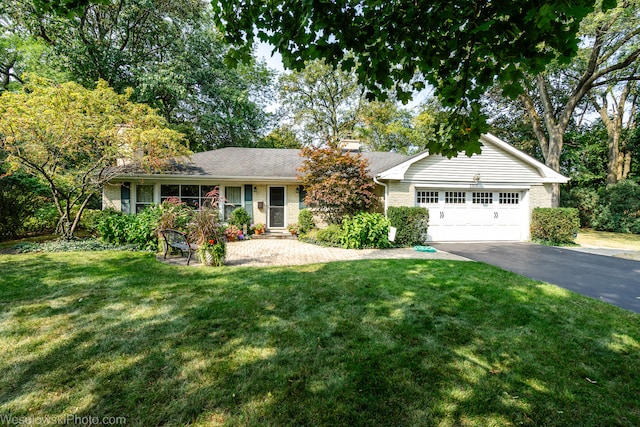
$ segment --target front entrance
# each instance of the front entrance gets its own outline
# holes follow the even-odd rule
[[[268,221],[267,228],[284,228],[285,224],[285,187],[269,187],[268,213]]]

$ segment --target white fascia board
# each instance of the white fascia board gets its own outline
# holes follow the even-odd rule
[[[542,179],[541,183],[566,183],[571,179],[557,172],[530,156],[492,134],[488,133],[481,135],[480,141],[490,143],[495,145],[519,159],[537,169]]]

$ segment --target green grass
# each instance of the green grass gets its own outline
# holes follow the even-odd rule
[[[640,425],[640,324],[638,315],[479,263],[435,260],[379,260],[321,264],[290,268],[183,268],[157,263],[151,254],[121,252],[0,255],[0,416],[63,417],[67,416],[126,417],[127,425],[209,425],[488,426],[519,425],[560,426]]]

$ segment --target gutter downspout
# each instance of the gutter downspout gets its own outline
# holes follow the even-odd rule
[[[374,175],[373,180],[374,182],[379,185],[383,186],[385,190],[384,203],[384,213],[385,217],[387,215],[388,203],[388,185],[381,182],[377,180],[377,179]]]

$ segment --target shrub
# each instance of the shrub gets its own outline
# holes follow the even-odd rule
[[[597,211],[594,215],[592,224],[593,228],[599,230],[626,233],[640,233],[640,185],[628,180],[616,184],[608,186],[600,192],[600,202]]]
[[[326,228],[318,230],[315,237],[320,244],[324,244],[332,246],[340,246],[342,238],[343,231],[340,225],[336,224],[329,224]]]
[[[300,234],[305,234],[317,227],[314,221],[312,212],[308,209],[303,209],[299,212],[298,219],[298,230]]]
[[[427,230],[429,217],[429,213],[428,209],[419,207],[388,207],[387,214],[391,225],[397,229],[395,239],[395,243],[400,246],[409,246],[420,245],[426,241]]]
[[[343,247],[348,248],[360,249],[365,248],[385,248],[391,246],[388,237],[390,224],[388,219],[382,215],[377,213],[360,212],[352,217],[345,217],[342,224],[343,233],[341,241]]]
[[[102,240],[111,244],[118,245],[134,245],[140,249],[149,250],[155,250],[158,245],[157,228],[162,212],[155,206],[151,206],[136,215],[125,215],[120,212],[110,209],[104,211],[103,218],[98,222],[97,229]]]
[[[229,224],[234,225],[242,231],[245,224],[247,227],[247,231],[250,227],[251,223],[251,218],[245,208],[239,207],[234,210],[231,214],[229,220]]]
[[[574,208],[535,208],[532,213],[531,230],[531,236],[532,240],[548,244],[556,245],[569,244],[573,243],[580,226],[578,210]]]
[[[97,233],[97,228],[99,223],[103,217],[105,211],[97,209],[85,209],[83,213],[80,221],[80,225],[83,229],[92,234]]]
[[[600,199],[597,191],[590,188],[573,188],[567,194],[563,193],[562,205],[566,207],[572,207],[578,209],[581,227],[592,227],[593,220],[598,210]]]

